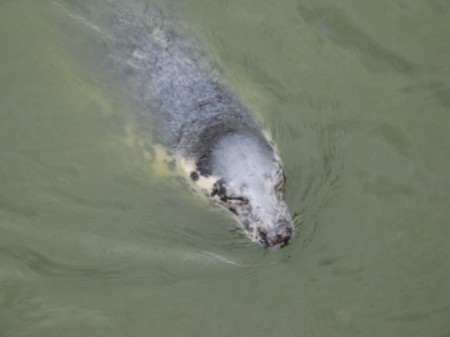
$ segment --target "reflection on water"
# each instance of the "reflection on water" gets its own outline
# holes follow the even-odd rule
[[[127,85],[112,68],[102,36],[79,19],[92,18],[92,24],[106,29],[101,3],[85,4],[72,19],[49,0],[0,1],[0,336],[416,336],[445,336],[449,334],[450,266],[449,234],[450,208],[450,134],[449,29],[450,5],[443,1],[417,1],[339,2],[291,0],[282,3],[270,1],[175,1],[170,10],[177,10],[202,43],[213,61],[219,63],[227,80],[272,135],[282,155],[288,174],[287,199],[298,228],[292,244],[281,250],[266,252],[248,241],[227,214],[204,201],[180,175],[164,149],[148,146],[149,135],[136,129],[132,116],[147,107],[129,98]],[[129,6],[146,9],[147,1],[135,0]],[[65,1],[75,7],[79,1]]]

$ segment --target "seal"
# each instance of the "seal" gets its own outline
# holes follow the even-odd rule
[[[217,66],[212,66],[194,38],[169,23],[161,12],[149,11],[147,0],[140,10],[135,2],[131,11],[125,0],[105,0],[94,21],[89,23],[104,37],[110,56],[127,75],[128,85],[145,107],[138,115],[139,125],[147,125],[150,117],[155,127],[156,140],[170,148],[190,179],[216,204],[223,206],[234,214],[250,239],[268,249],[287,245],[293,234],[293,222],[283,195],[286,179],[282,162],[273,144],[247,108],[223,80]],[[98,22],[104,24],[94,26]]]

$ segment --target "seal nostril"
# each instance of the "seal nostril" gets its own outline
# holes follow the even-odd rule
[[[285,228],[282,232],[277,234],[273,240],[274,244],[279,245],[281,246],[279,247],[283,247],[289,244],[289,242],[292,237],[292,229],[288,227],[289,228]]]
[[[283,233],[279,233],[273,236],[271,236],[265,232],[261,230],[257,230],[260,236],[260,243],[266,248],[268,248],[283,247],[288,245],[291,238],[291,232]]]
[[[287,236],[289,237],[286,237],[283,241],[281,245],[281,247],[284,247],[288,245],[290,241],[291,237],[292,236]]]

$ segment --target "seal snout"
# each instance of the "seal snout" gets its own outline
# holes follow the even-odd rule
[[[287,245],[292,237],[293,231],[291,223],[287,220],[282,220],[278,225],[276,231],[265,231],[262,229],[257,229],[260,237],[260,241],[261,245],[265,248],[274,248],[283,247]]]

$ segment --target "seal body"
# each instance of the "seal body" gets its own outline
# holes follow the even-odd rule
[[[89,17],[89,21],[104,38],[109,56],[126,75],[128,88],[139,100],[144,108],[139,113],[138,122],[142,125],[150,121],[155,127],[156,140],[169,147],[182,164],[188,175],[202,190],[208,198],[230,210],[238,219],[248,237],[266,247],[271,248],[288,244],[293,232],[293,225],[283,195],[285,176],[282,163],[274,148],[252,116],[249,110],[223,81],[217,68],[211,65],[193,37],[178,29],[174,20],[169,20],[161,12],[149,10],[148,5],[138,6],[134,0],[132,10],[122,1],[104,0],[101,10],[85,10],[81,15]]]

